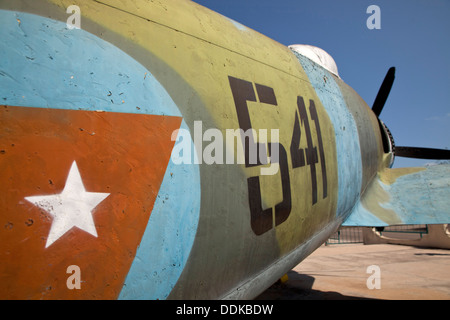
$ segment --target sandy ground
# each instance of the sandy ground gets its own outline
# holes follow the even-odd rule
[[[382,245],[343,244],[322,246],[301,263],[288,273],[288,280],[283,283],[279,281],[259,296],[256,300],[336,300],[359,299],[410,300],[450,300],[450,250],[418,248],[398,245]],[[371,271],[367,268],[371,266],[375,266]],[[368,284],[376,288],[368,289]]]

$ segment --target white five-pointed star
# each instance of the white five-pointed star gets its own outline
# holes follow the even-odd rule
[[[107,193],[101,193],[87,192],[83,184],[81,176],[75,161],[74,161],[69,172],[64,189],[62,193],[53,195],[25,197],[26,200],[46,211],[53,216],[53,220],[47,240],[46,245],[46,249],[57,240],[74,227],[76,227],[87,232],[96,237],[97,233],[91,211],[111,194]]]

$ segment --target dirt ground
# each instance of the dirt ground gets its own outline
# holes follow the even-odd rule
[[[343,244],[322,246],[287,274],[288,280],[284,282],[279,281],[259,296],[256,300],[338,300],[361,299],[406,300],[450,300],[450,250],[420,248],[397,245],[384,245]]]

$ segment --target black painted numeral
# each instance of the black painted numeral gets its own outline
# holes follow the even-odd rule
[[[316,204],[318,200],[317,191],[317,178],[316,165],[319,161],[319,156],[321,165],[323,189],[323,199],[327,198],[327,181],[325,157],[320,126],[316,108],[313,100],[310,100],[310,112],[311,118],[314,122],[318,140],[319,153],[314,145],[307,110],[303,99],[300,95],[297,99],[297,108],[290,149],[292,165],[294,169],[310,165],[312,188],[312,205]],[[261,235],[274,228],[274,222],[273,215],[275,215],[275,227],[286,221],[292,210],[290,179],[287,153],[282,143],[268,143],[268,152],[274,147],[279,147],[279,159],[272,159],[272,162],[279,163],[282,187],[283,200],[272,208],[262,209],[260,177],[256,176],[247,179],[251,224],[252,229],[256,235]],[[259,102],[276,106],[278,105],[274,90],[269,87],[255,83],[255,88],[251,82],[229,76],[229,81],[235,104],[239,126],[244,132],[253,128],[252,127],[247,101],[256,102],[258,97]],[[246,167],[251,167],[263,165],[257,155],[263,151],[267,152],[265,144],[256,143],[252,134],[242,137],[244,149]],[[305,129],[307,148],[299,148],[302,136],[301,126]],[[250,154],[250,150],[257,150],[256,154]]]
[[[283,201],[277,204],[272,208],[263,209],[261,199],[260,176],[249,177],[247,181],[248,185],[249,203],[251,214],[251,225],[255,234],[260,235],[268,231],[273,228],[273,214],[275,214],[275,225],[279,225],[289,217],[291,210],[291,195],[289,171],[287,154],[283,145],[279,143],[268,143],[268,149],[269,153],[274,148],[279,147],[279,159],[271,158],[273,163],[279,162],[282,188]],[[239,125],[242,130],[246,131],[252,128],[247,101],[257,101],[253,83],[240,79],[234,78],[230,76],[229,80],[235,104]],[[254,141],[253,135],[248,135],[249,138],[242,141],[244,148],[246,167],[260,166],[262,164],[258,158],[256,160],[251,157],[261,153],[261,148],[265,148],[265,144],[259,144]],[[256,92],[261,103],[277,106],[277,100],[273,89],[263,85],[255,84]],[[256,144],[257,153],[254,155],[250,154],[249,144]]]
[[[307,148],[304,150],[299,148],[301,137],[301,131],[300,124],[297,113],[294,126],[294,131],[291,143],[291,159],[293,164],[293,168],[302,167],[306,165],[306,164],[310,166],[311,173],[312,191],[312,200],[313,206],[317,201],[317,185],[316,168],[315,164],[318,163],[317,152],[317,148],[313,146],[311,131],[308,117],[306,109],[303,98],[299,96],[297,99],[298,114],[300,115],[300,119],[305,129],[307,145]],[[306,157],[306,163],[305,160],[305,155]]]
[[[316,204],[318,200],[317,197],[317,176],[316,165],[319,161],[316,147],[313,147],[310,123],[309,122],[305,104],[303,98],[299,96],[297,100],[298,113],[296,111],[293,133],[291,143],[291,157],[293,169],[310,165],[312,188],[312,205]],[[309,107],[311,118],[314,122],[317,135],[322,177],[323,192],[322,192],[324,200],[327,196],[327,184],[326,163],[319,120],[314,101],[310,99],[310,107]],[[300,116],[301,122],[305,129],[307,145],[306,149],[299,148],[301,137],[301,128],[298,114]]]
[[[312,120],[315,122],[316,131],[318,140],[320,159],[322,176],[323,194],[323,199],[327,198],[327,182],[326,163],[324,150],[323,145],[321,130],[317,112],[314,101],[310,99],[310,112]]]

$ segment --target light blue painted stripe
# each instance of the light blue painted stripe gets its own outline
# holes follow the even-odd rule
[[[198,223],[201,194],[199,165],[187,164],[176,165],[170,161],[148,225],[119,298],[124,299],[143,299],[147,300],[166,299],[175,285],[186,263],[195,238]],[[184,120],[181,129],[189,130]],[[191,147],[194,147],[191,138]],[[178,156],[173,153],[173,157]]]
[[[30,14],[0,10],[0,104],[16,106],[82,110],[101,110],[114,112],[152,114],[157,115],[182,116],[180,112],[166,91],[150,72],[128,55],[111,44],[83,30],[77,29],[69,30],[65,23]]]
[[[100,110],[125,113],[182,116],[180,111],[167,92],[148,70],[118,48],[83,30],[69,30],[64,23],[29,14],[0,10],[0,104],[15,106],[79,110]],[[200,175],[198,165],[175,165],[171,158],[150,218],[134,261],[127,276],[125,285],[120,295],[121,299],[163,299],[167,297],[178,280],[189,256],[196,234],[200,210]],[[181,128],[190,131],[184,120]]]
[[[388,226],[388,224],[377,217],[373,213],[366,209],[360,200],[358,200],[357,205],[354,207],[352,212],[348,218],[344,222],[341,226],[356,226],[377,227]]]
[[[238,30],[243,31],[249,31],[249,29],[245,26],[238,22],[230,18],[223,16],[223,17],[232,23]]]
[[[390,196],[388,201],[382,196],[378,201],[379,206],[389,210],[383,213],[385,221],[380,220],[376,215],[367,209],[360,203],[343,225],[346,226],[385,226],[395,224],[445,224],[450,222],[450,165],[446,164],[427,166],[424,171],[417,172],[398,177],[391,185],[384,183],[377,178],[374,182],[379,184],[386,192]],[[371,201],[376,201],[377,194],[367,195],[373,197]]]
[[[446,164],[439,165],[427,166],[424,171],[408,174],[400,177],[391,185],[380,183],[383,188],[390,196],[390,201],[385,204],[381,204],[384,208],[394,210],[404,224],[441,224],[450,223],[450,165]]]
[[[336,141],[338,178],[338,196],[337,215],[343,216],[347,215],[357,202],[360,196],[362,180],[362,162],[357,127],[355,121],[346,104],[343,96],[338,85],[330,73],[307,58],[295,52],[294,53],[300,62],[324,107],[327,112],[334,127]]]

